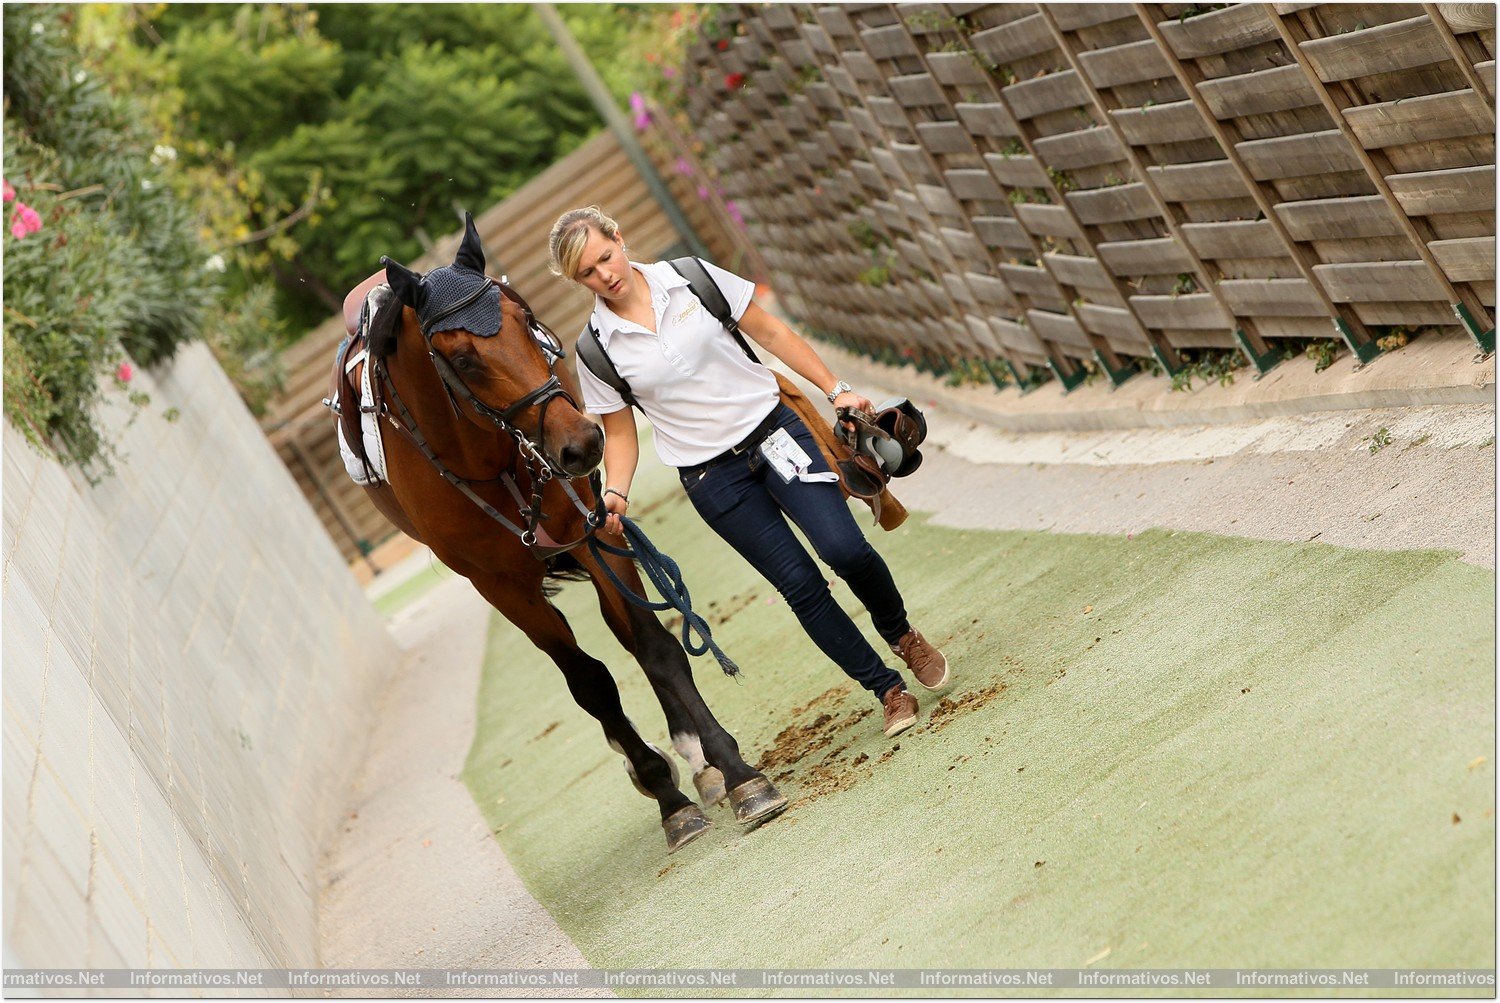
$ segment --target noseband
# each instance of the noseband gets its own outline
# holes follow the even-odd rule
[[[457,412],[456,398],[462,396],[474,410],[511,436],[531,464],[539,465],[548,480],[555,473],[563,473],[546,454],[544,448],[546,409],[553,399],[562,395],[576,410],[577,404],[562,385],[554,370],[556,362],[562,357],[561,349],[542,342],[538,334],[541,329],[528,305],[508,287],[486,275],[485,282],[465,297],[420,322],[420,328],[431,359]],[[499,411],[481,401],[467,385],[446,358],[436,351],[431,338],[439,322],[464,310],[489,293],[493,289],[497,295],[513,301],[523,309],[529,334],[541,344],[548,361],[549,379]],[[532,439],[513,425],[516,415],[539,403],[536,440]]]

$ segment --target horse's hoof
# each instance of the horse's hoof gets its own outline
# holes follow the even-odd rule
[[[783,811],[788,805],[787,799],[763,776],[757,776],[741,784],[729,792],[728,796],[737,820],[746,826],[751,828],[774,817]]]
[[[662,822],[667,841],[667,851],[670,855],[700,836],[712,827],[712,823],[705,817],[697,805],[689,804],[675,812]]]
[[[717,767],[708,766],[693,776],[693,781],[699,795],[699,801],[705,807],[711,807],[721,803],[726,799],[727,795],[724,776]]]
[[[625,757],[623,761],[624,768],[631,782],[637,791],[644,796],[653,799],[657,796],[642,784],[629,758]],[[675,761],[652,743],[646,742],[647,747],[666,762],[670,770],[672,784],[674,788],[678,787],[680,780],[680,771]]]

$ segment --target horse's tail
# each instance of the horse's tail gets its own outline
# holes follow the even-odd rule
[[[549,599],[556,596],[565,582],[587,581],[592,578],[587,571],[570,551],[554,555],[545,562],[546,568],[543,585],[543,595]]]

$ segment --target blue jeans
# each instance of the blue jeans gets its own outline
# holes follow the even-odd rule
[[[847,613],[833,600],[824,574],[796,537],[787,521],[788,516],[802,531],[822,559],[845,582],[870,613],[875,630],[891,645],[909,630],[904,603],[887,566],[860,531],[837,483],[784,482],[754,448],[738,456],[722,457],[699,466],[679,468],[680,479],[694,507],[716,533],[726,541],[778,590],[815,644],[852,679],[879,698],[902,681],[862,635]],[[830,470],[811,432],[792,410],[778,402],[776,427],[786,429],[811,457],[814,471]]]

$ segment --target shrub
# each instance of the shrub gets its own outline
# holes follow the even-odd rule
[[[19,202],[36,209],[41,225],[34,233],[15,230],[9,224],[15,203],[8,204],[4,249],[6,415],[37,448],[52,448],[63,462],[77,464],[91,477],[111,469],[115,451],[98,429],[95,413],[105,382],[127,353],[143,366],[168,360],[182,343],[197,336],[219,292],[197,236],[195,218],[151,159],[152,144],[139,109],[128,98],[110,93],[101,75],[74,44],[72,8],[49,5],[7,5],[4,10],[7,176]]]

